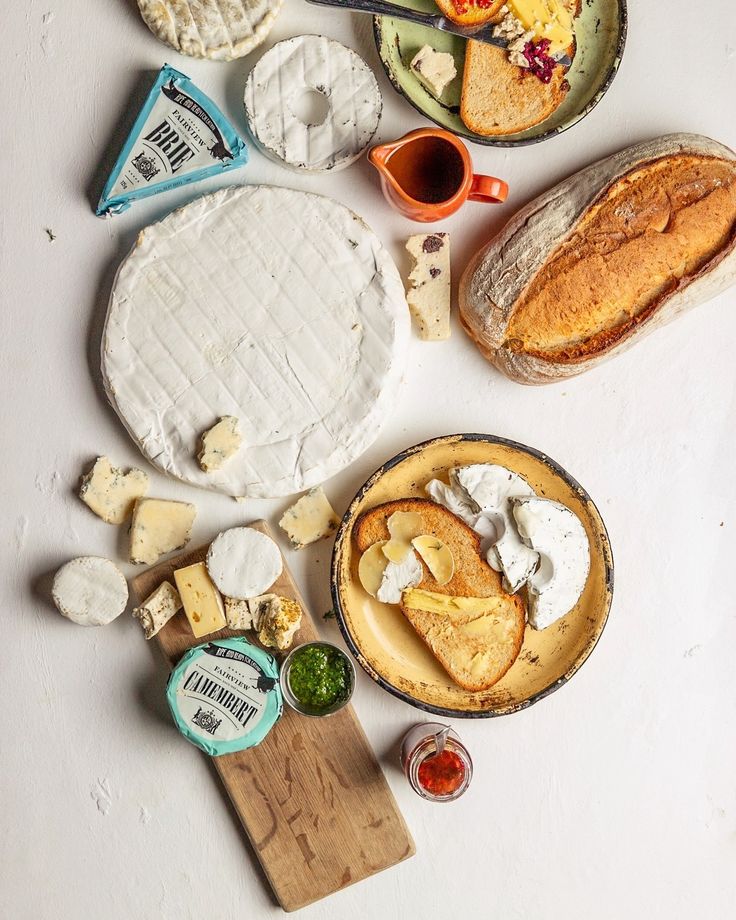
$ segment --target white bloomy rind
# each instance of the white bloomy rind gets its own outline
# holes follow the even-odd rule
[[[76,624],[84,626],[100,626],[109,624],[124,611],[128,600],[128,587],[124,574],[107,558],[92,556],[74,558],[62,567],[55,575],[52,591],[53,601],[61,614]]]
[[[590,568],[590,551],[588,537],[580,520],[569,508],[552,500],[536,497],[512,499],[513,513],[521,538],[540,555],[539,567],[528,579],[528,621],[534,629],[544,629],[571,611],[583,592]]]
[[[382,109],[382,96],[373,72],[358,54],[338,42],[320,35],[300,35],[278,43],[263,55],[251,72],[246,83],[244,101],[247,119],[254,139],[264,153],[296,171],[325,172],[343,169],[358,159],[370,143],[377,129]],[[305,124],[294,111],[303,93],[311,91],[321,93],[329,109],[324,120],[318,124]]]
[[[488,562],[495,570],[503,572],[508,590],[513,594],[520,589],[537,565],[538,554],[524,543],[519,534],[512,513],[510,499],[519,496],[534,496],[535,492],[523,477],[500,465],[490,464],[474,464],[453,469],[450,474],[451,481],[464,489],[466,493],[479,509],[479,517],[489,519],[495,528],[495,540],[487,553]],[[476,528],[482,535],[486,532],[482,522],[476,521]]]
[[[281,554],[275,542],[269,537],[249,527],[236,527],[219,534],[211,544],[207,554],[206,565],[210,577],[220,592],[230,598],[245,599],[266,593],[282,572],[283,563]]]
[[[142,231],[134,248],[119,269],[110,300],[102,344],[102,371],[105,388],[111,403],[146,457],[160,470],[187,482],[234,496],[280,497],[318,485],[354,461],[375,440],[388,413],[393,409],[404,371],[409,337],[409,316],[401,277],[385,247],[357,215],[328,197],[272,186],[230,187],[196,200]],[[219,470],[203,473],[195,457],[200,434],[224,415],[239,416],[244,446]]]

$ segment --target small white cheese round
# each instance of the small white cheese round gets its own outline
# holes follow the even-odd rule
[[[301,171],[321,172],[343,169],[358,159],[370,143],[377,129],[382,109],[382,95],[374,75],[364,60],[352,50],[333,40],[320,35],[302,35],[279,42],[262,56],[247,78],[244,99],[246,114],[253,138],[266,154],[292,168]],[[300,119],[297,110],[301,98],[310,91],[322,95],[327,106],[327,116],[318,123],[306,123]]]
[[[242,57],[263,42],[273,25],[284,0],[240,0],[236,3],[222,3],[217,0],[137,0],[141,16],[153,34],[161,41],[182,54],[218,61],[229,61]]]
[[[107,625],[125,610],[128,599],[128,586],[124,576],[114,563],[105,558],[92,556],[74,558],[62,567],[55,575],[52,591],[53,601],[61,614],[78,625],[87,626]]]
[[[249,527],[237,527],[220,533],[212,543],[207,553],[206,566],[212,580],[221,593],[227,597],[238,599],[247,599],[266,593],[282,572],[282,556],[277,546],[271,538]]]

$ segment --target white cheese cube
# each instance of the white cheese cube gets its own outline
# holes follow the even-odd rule
[[[228,628],[236,630],[248,630],[253,628],[253,619],[248,600],[234,598],[225,596],[224,600],[225,610],[225,614]]]
[[[410,68],[420,82],[434,98],[439,98],[446,87],[456,77],[457,72],[453,55],[446,52],[438,52],[428,45],[424,45],[411,61]]]
[[[410,288],[407,293],[407,301],[421,340],[444,340],[450,337],[451,282],[449,234],[444,233],[414,235],[407,240],[406,248],[414,260],[414,267],[409,276]]]
[[[113,524],[120,524],[130,516],[136,500],[144,496],[148,489],[148,475],[141,470],[134,468],[125,473],[122,469],[114,468],[106,456],[100,456],[96,461],[91,470],[83,476],[79,496],[86,505],[105,522]]]
[[[131,528],[131,539],[130,558],[133,563],[153,564],[163,555],[182,548],[189,541],[196,513],[196,507],[188,503],[150,498],[138,500],[135,504]]]

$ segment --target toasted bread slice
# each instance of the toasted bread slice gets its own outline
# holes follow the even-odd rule
[[[475,41],[467,41],[460,109],[460,116],[464,124],[475,133],[484,136],[508,135],[523,131],[547,119],[561,104],[569,88],[562,65],[555,67],[550,82],[545,84],[528,70],[510,63],[506,49]]]
[[[435,0],[436,4],[445,16],[453,22],[463,25],[481,25],[498,17],[500,10],[506,0]]]
[[[402,602],[401,608],[404,615],[452,679],[465,689],[473,692],[488,689],[506,673],[517,657],[523,640],[525,621],[524,607],[520,598],[503,592],[500,574],[491,569],[481,554],[479,536],[455,515],[436,503],[421,499],[404,499],[380,505],[363,513],[354,524],[353,536],[357,549],[362,553],[377,541],[389,539],[387,520],[395,511],[416,511],[422,516],[424,533],[436,536],[450,548],[455,562],[453,578],[444,585],[438,584],[422,560],[424,577],[412,595],[417,603],[414,607]],[[447,609],[427,610],[421,608],[421,596],[427,591],[436,602],[425,606],[443,606],[435,600],[448,597]],[[451,598],[473,598],[472,609],[463,609],[463,603],[455,604]]]
[[[545,84],[528,70],[511,63],[505,49],[479,42],[467,41],[460,109],[460,118],[469,129],[482,136],[498,136],[518,133],[546,120],[562,103],[569,89],[566,77],[567,69],[561,66],[555,67],[550,82]],[[574,19],[579,15],[582,7],[582,0],[563,0]],[[574,38],[566,52],[571,61],[575,57],[576,43]]]

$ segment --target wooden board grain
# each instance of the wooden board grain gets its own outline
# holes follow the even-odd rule
[[[284,910],[293,911],[410,857],[415,851],[413,840],[352,706],[324,719],[305,718],[285,706],[284,715],[259,747],[212,759],[274,892]],[[164,580],[173,581],[173,570],[205,559],[206,546],[159,564],[132,580],[133,592],[140,603]],[[171,668],[189,647],[208,640],[193,638],[184,614],[176,615],[155,638]],[[319,638],[315,624],[285,563],[284,570],[270,591],[297,600],[305,612],[295,645]],[[250,526],[270,535],[266,522],[257,522]],[[240,634],[226,629],[212,637],[217,638]]]

